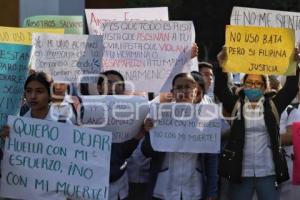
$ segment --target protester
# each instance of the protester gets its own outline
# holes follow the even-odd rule
[[[188,200],[211,199],[215,199],[217,195],[217,155],[213,154],[180,153],[176,152],[170,153],[162,152],[158,152],[153,149],[150,140],[150,135],[147,134],[142,144],[142,151],[144,155],[151,158],[150,179],[148,187],[146,199],[159,199],[170,200],[177,199]],[[175,103],[196,103],[202,100],[203,94],[203,88],[198,87],[194,78],[190,74],[184,73],[180,73],[174,77],[172,84],[172,89],[171,91],[173,95]],[[147,118],[145,121],[145,130],[149,132],[153,125],[153,119]]]
[[[299,105],[300,95],[299,90],[298,93],[297,97],[293,103],[288,106],[286,110],[282,113],[280,121],[280,126],[281,142],[284,146],[284,149],[286,153],[286,157],[290,176],[291,178],[293,173],[293,168],[294,154],[292,140],[292,126],[294,122],[299,122],[300,120],[300,109]],[[283,183],[280,188],[280,199],[287,200],[293,199],[297,199],[299,197],[300,193],[300,187],[292,184],[292,179],[288,180],[288,181]]]
[[[129,190],[128,181],[128,176],[126,170],[127,163],[126,161],[137,147],[140,139],[144,137],[145,132],[142,126],[139,132],[133,139],[126,141],[122,143],[112,143],[111,153],[110,170],[109,198],[109,200],[123,200],[127,198]],[[98,80],[97,86],[99,94],[104,95],[124,95],[125,89],[125,85],[123,76],[119,72],[112,70],[108,70],[110,71],[102,72]]]
[[[227,112],[236,117],[232,122],[230,137],[228,143],[222,153],[220,163],[220,175],[226,178],[230,181],[228,196],[230,200],[252,199],[255,191],[259,200],[274,200],[279,199],[279,195],[278,184],[279,184],[289,179],[287,166],[279,140],[279,116],[296,95],[298,88],[299,69],[297,67],[297,76],[292,76],[288,77],[285,86],[274,96],[268,95],[269,85],[268,77],[264,75],[245,74],[243,81],[243,89],[237,90],[238,94],[234,94],[227,84],[228,80],[227,74],[221,71],[222,69],[226,55],[224,48],[218,55],[218,59],[220,67],[216,68],[215,75],[215,94],[223,104]]]

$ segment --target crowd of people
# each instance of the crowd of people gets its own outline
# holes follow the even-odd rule
[[[163,103],[167,102],[197,104],[222,104],[223,108],[222,129],[222,145],[220,154],[169,152],[159,152],[153,149],[150,139],[150,131],[155,125],[155,121],[149,117],[146,118],[137,135],[133,138],[122,143],[113,143],[111,150],[109,196],[109,200],[160,200],[214,200],[218,199],[241,200],[253,199],[268,200],[284,199],[289,200],[296,199],[300,189],[291,184],[291,179],[293,156],[291,130],[293,122],[300,121],[299,95],[298,91],[299,67],[295,76],[287,76],[285,84],[281,87],[272,87],[271,80],[277,82],[276,78],[263,75],[245,74],[239,85],[232,83],[227,73],[223,70],[226,53],[224,48],[217,57],[218,63],[214,65],[206,62],[199,62],[198,71],[177,74],[173,79],[170,93],[163,93],[153,99],[149,99],[149,103]],[[75,93],[87,94],[87,92],[66,83],[54,83],[51,77],[43,72],[31,72],[24,85],[24,100],[19,116],[79,125],[78,120],[82,114],[81,97]],[[124,95],[126,90],[123,76],[118,71],[110,70],[102,73],[97,83],[98,95]],[[1,132],[1,137],[5,140],[9,135],[10,127],[5,125]],[[197,56],[197,47],[193,47],[193,56]],[[213,87],[214,95],[208,95],[208,91]],[[298,54],[294,57],[298,58]]]

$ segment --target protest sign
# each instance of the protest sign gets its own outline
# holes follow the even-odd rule
[[[45,28],[62,28],[64,29],[66,34],[83,34],[83,17],[81,16],[69,16],[49,15],[43,15],[39,16],[34,16],[28,17],[24,20],[23,27]]]
[[[275,28],[236,26],[226,26],[226,41],[225,43],[227,55],[227,59],[225,63],[225,70],[229,72],[239,72],[253,74],[264,74],[287,75],[294,75],[296,70],[296,64],[294,56],[295,51],[294,44],[294,32],[292,29],[280,28]]]
[[[22,96],[23,98],[23,89],[25,81],[27,77],[28,71],[28,64],[31,50],[31,46],[25,45],[0,43],[0,104],[0,127],[6,123],[8,115],[17,115],[19,112]]]
[[[33,56],[31,61],[32,68],[38,71],[43,71],[51,75],[55,81],[60,82],[64,82],[64,81],[76,83],[80,81],[81,82],[88,82],[90,79],[81,79],[80,76],[83,75],[95,74],[98,75],[100,71],[103,53],[103,41],[102,36],[82,35],[67,34],[67,35],[54,34],[40,33],[33,33]]]
[[[95,96],[82,96],[83,116],[80,125],[106,131],[112,132],[112,139],[113,143],[120,143],[131,139],[138,134],[140,130],[146,116],[149,111],[149,107],[148,102],[146,98],[141,96],[136,96],[102,95]]]
[[[30,118],[9,116],[8,121],[10,128],[10,135],[5,142],[4,159],[2,160],[0,196],[4,197],[22,199],[37,199],[41,200],[58,199],[77,199],[108,200],[108,194],[111,146],[111,133],[107,132],[73,126],[63,123],[54,122]]]
[[[200,153],[218,153],[220,150],[221,121],[219,117],[219,107],[215,104],[202,104],[170,103],[165,103],[161,104],[151,104],[150,111],[150,118],[154,120],[154,127],[150,131],[151,144],[154,150],[162,152],[177,152]]]
[[[0,42],[3,43],[23,44],[26,45],[32,45],[32,33],[36,32],[51,33],[63,34],[64,33],[64,29],[51,29],[31,28],[24,28],[4,27],[0,27]]]
[[[143,92],[169,92],[171,87],[171,83],[174,76],[181,72],[186,72],[190,71],[191,63],[191,49],[194,38],[194,27],[192,22],[188,21],[133,21],[127,22],[111,22],[103,24],[104,30],[103,36],[105,49],[103,59],[103,71],[110,70],[116,70],[120,72],[128,83],[132,83],[125,89]]]
[[[294,12],[281,11],[273,10],[262,9],[242,7],[233,7],[230,24],[232,25],[253,26],[273,27],[284,28],[290,28],[295,30],[296,39],[295,42],[299,42],[300,36],[300,13]]]
[[[292,126],[292,139],[294,156],[293,163],[293,168],[292,181],[293,185],[300,185],[300,148],[300,122],[294,122]]]
[[[103,33],[103,29],[102,25],[107,22],[114,21],[125,21],[148,20],[161,20],[168,21],[169,17],[168,16],[168,8],[166,7],[153,7],[149,8],[133,8],[111,9],[85,9],[86,16],[89,33],[89,34],[94,35],[102,35]]]

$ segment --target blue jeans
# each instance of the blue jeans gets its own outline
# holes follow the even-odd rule
[[[264,177],[246,177],[242,178],[242,182],[240,183],[234,183],[230,182],[229,186],[228,197],[231,200],[252,200],[253,196],[254,196],[254,192],[256,192],[258,200],[279,200],[279,191],[275,186],[275,176],[268,176]]]

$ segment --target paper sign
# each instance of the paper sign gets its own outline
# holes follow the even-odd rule
[[[32,33],[36,32],[51,33],[63,34],[64,33],[64,29],[51,29],[31,28],[22,28],[4,27],[0,27],[0,42],[3,43],[12,43],[17,44],[32,45]]]
[[[177,152],[200,153],[219,153],[220,149],[221,121],[219,117],[219,107],[215,104],[204,104],[164,103],[162,104],[151,104],[150,111],[150,118],[154,120],[154,127],[150,131],[151,144],[154,150],[162,152]]]
[[[2,125],[6,124],[8,115],[17,115],[21,106],[21,100],[23,96],[23,89],[25,81],[27,77],[28,71],[28,64],[30,56],[31,46],[26,45],[12,44],[8,44],[0,43],[0,130]]]
[[[145,97],[135,96],[101,95],[95,96],[82,96],[82,105],[84,109],[83,113],[83,117],[80,123],[81,126],[84,126],[112,132],[112,139],[113,143],[120,143],[131,139],[138,134],[140,130],[146,116],[149,111],[149,107],[148,102]]]
[[[300,185],[300,149],[300,122],[294,122],[292,126],[292,140],[294,153],[293,168],[292,181],[293,185]]]
[[[295,30],[296,36],[296,42],[299,42],[300,36],[300,26],[299,22],[300,18],[300,13],[294,12],[281,11],[273,10],[262,9],[242,7],[233,7],[230,24],[232,25],[255,26],[271,27],[286,28],[290,28]]]
[[[47,15],[43,15],[41,16],[32,16],[25,19],[24,22],[23,26],[25,27],[42,28],[62,28],[64,29],[66,34],[83,34],[83,17],[81,16],[63,16]]]
[[[293,29],[279,28],[252,27],[238,26],[226,26],[226,51],[228,57],[225,64],[225,70],[229,72],[239,72],[253,74],[260,74],[291,75],[295,74],[296,64],[294,61],[294,47],[295,41]]]
[[[174,76],[181,72],[186,72],[190,71],[191,63],[191,47],[194,40],[194,27],[192,22],[188,21],[132,21],[130,22],[111,22],[103,24],[104,30],[104,43],[105,49],[103,59],[103,71],[110,70],[118,70],[130,85],[125,89],[142,92],[169,92],[171,88],[171,84]]]
[[[9,116],[8,121],[10,128],[10,137],[5,141],[4,158],[1,162],[2,166],[1,173],[1,182],[0,195],[7,198],[48,200],[51,199],[75,199],[108,200],[108,194],[110,163],[111,145],[111,133],[102,131],[77,127],[68,124],[30,118],[18,117]]]
[[[100,71],[103,53],[103,43],[102,36],[82,35],[77,35],[69,34],[63,35],[57,34],[37,33],[33,33],[33,47],[32,68],[38,71],[43,71],[51,75],[55,81],[60,82],[66,81],[75,83],[84,82],[88,82],[90,79],[81,79],[81,75],[98,75]]]
[[[107,22],[114,21],[125,21],[148,20],[161,20],[168,21],[169,17],[168,16],[168,8],[166,7],[152,7],[150,8],[136,8],[108,9],[85,9],[86,16],[89,33],[93,35],[102,35],[103,33],[103,29],[102,24]]]

